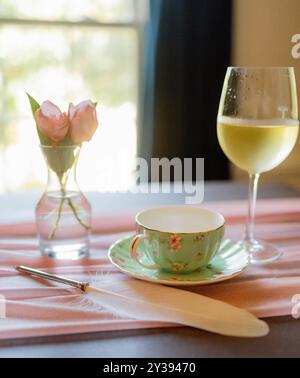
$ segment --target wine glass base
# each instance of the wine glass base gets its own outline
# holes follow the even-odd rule
[[[244,246],[244,247],[249,253],[250,258],[250,262],[254,264],[260,264],[269,263],[275,261],[281,257],[282,253],[280,250],[273,245],[265,242],[253,240],[253,241],[249,242],[245,241],[241,241],[240,244]]]

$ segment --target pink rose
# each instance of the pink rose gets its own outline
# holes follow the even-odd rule
[[[169,238],[170,243],[171,247],[172,250],[174,251],[178,251],[181,247],[181,237],[179,237],[179,236],[175,234],[176,235],[171,235]]]
[[[44,101],[41,106],[35,113],[35,118],[37,126],[41,133],[53,142],[56,143],[64,139],[68,132],[69,126],[69,121],[66,113],[62,113],[56,105],[49,101]]]
[[[70,133],[71,139],[74,144],[78,144],[91,139],[96,130],[98,126],[97,116],[95,107],[91,100],[87,100],[82,102],[75,106],[70,102],[69,107],[68,115],[70,123]]]

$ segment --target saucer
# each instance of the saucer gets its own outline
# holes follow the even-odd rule
[[[249,266],[249,254],[238,242],[227,239],[223,241],[217,254],[207,267],[190,273],[179,274],[166,272],[161,270],[152,270],[144,268],[131,258],[129,248],[131,241],[133,237],[131,236],[122,239],[113,244],[109,249],[108,256],[112,264],[122,272],[138,279],[171,286],[191,286],[212,284],[230,279],[242,273]],[[154,263],[144,256],[144,263],[149,264]],[[143,240],[138,248],[144,248]]]

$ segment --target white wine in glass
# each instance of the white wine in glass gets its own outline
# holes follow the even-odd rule
[[[261,68],[230,67],[227,71],[220,103],[217,125],[217,132],[220,145],[227,157],[236,165],[249,173],[250,180],[249,191],[249,203],[248,218],[243,243],[251,255],[252,262],[260,263],[273,261],[279,257],[280,253],[275,246],[255,240],[253,235],[255,207],[259,175],[274,168],[287,158],[296,143],[299,128],[296,83],[293,68],[268,67]]]

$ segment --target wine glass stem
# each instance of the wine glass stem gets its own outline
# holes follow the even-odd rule
[[[249,184],[248,205],[248,216],[246,225],[245,234],[244,238],[245,242],[250,244],[254,242],[254,229],[255,215],[255,211],[257,196],[257,192],[258,182],[260,175],[258,174],[254,174],[250,173],[249,176]]]

